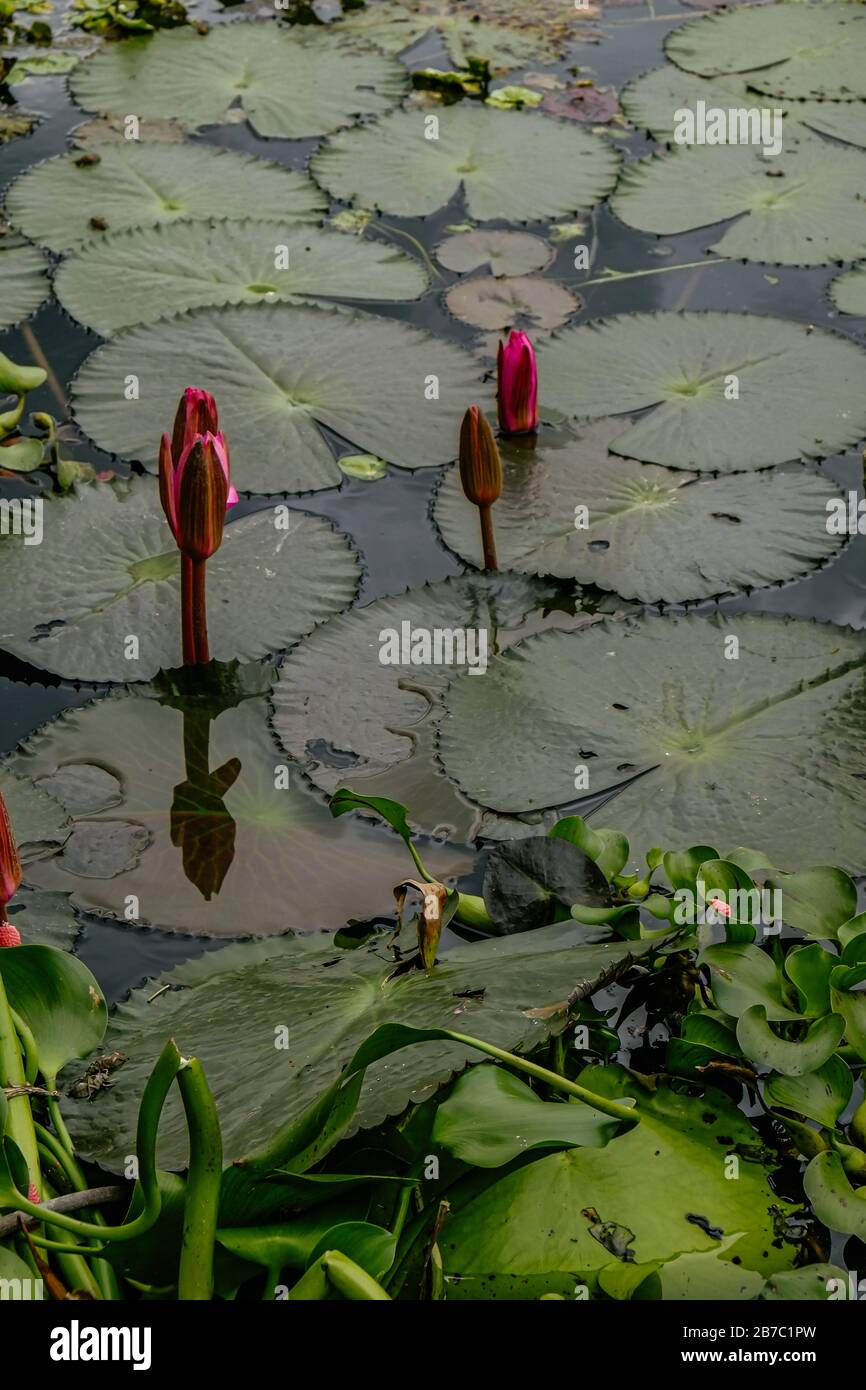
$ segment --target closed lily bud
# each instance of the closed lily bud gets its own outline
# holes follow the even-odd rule
[[[497,405],[500,430],[507,435],[534,433],[539,426],[537,369],[534,350],[528,336],[520,331],[512,330],[506,343],[499,343],[497,368],[498,374]]]
[[[175,461],[179,461],[183,454],[196,437],[207,433],[215,434],[219,431],[218,411],[214,397],[208,392],[199,388],[186,387],[180,399],[176,413],[171,441],[171,452]]]
[[[226,508],[231,507],[240,499],[230,480],[230,462],[227,442],[223,433],[218,430],[218,413],[214,398],[207,392],[198,388],[187,387],[181,398],[176,414],[172,436],[164,434],[161,441],[159,456],[159,488],[161,504],[179,548],[184,549],[178,521],[178,501],[182,469],[194,443],[208,435],[214,442],[214,449],[225,476],[226,486]]]
[[[228,489],[221,437],[205,434],[194,441],[183,456],[175,477],[175,499],[177,523],[177,543],[183,554],[195,561],[207,560],[220,546],[223,536]]]
[[[492,430],[485,416],[478,406],[473,405],[464,414],[460,432],[459,455],[460,478],[464,493],[469,501],[479,507],[490,507],[499,497],[502,490],[502,468],[498,450]]]
[[[14,895],[21,884],[22,874],[21,864],[8,813],[1,793],[0,795],[0,922],[3,922],[5,905]]]

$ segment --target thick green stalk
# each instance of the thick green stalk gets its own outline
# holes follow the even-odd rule
[[[26,1163],[30,1181],[41,1196],[41,1178],[36,1137],[28,1094],[11,1096],[8,1102],[7,1135],[16,1143]],[[19,1041],[2,978],[0,975],[0,1085],[7,1087],[27,1086],[27,1082]]]
[[[73,1190],[86,1191],[88,1186],[87,1180],[75,1157],[69,1137],[58,1106],[54,1101],[55,1110],[52,1114],[52,1119],[59,1134],[53,1134],[37,1122],[35,1127],[40,1145],[44,1145],[64,1173]],[[112,1265],[106,1260],[98,1259],[93,1262],[93,1270],[104,1297],[112,1302],[121,1298],[120,1288],[116,1273]],[[106,1226],[105,1218],[98,1209],[93,1211],[93,1221],[100,1226]],[[68,1149],[58,1136],[62,1130],[69,1143]]]
[[[222,1145],[218,1113],[200,1061],[194,1058],[188,1060],[178,1073],[177,1079],[185,1111],[190,1139],[190,1158],[185,1197],[182,1247],[179,1267],[178,1300],[210,1301],[213,1293],[213,1261],[222,1172]]]

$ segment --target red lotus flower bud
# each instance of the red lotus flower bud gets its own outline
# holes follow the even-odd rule
[[[536,432],[539,424],[537,367],[532,343],[526,334],[512,329],[506,344],[499,343],[497,367],[498,373],[497,399],[499,426],[503,434],[510,435]]]
[[[502,469],[497,445],[488,421],[478,406],[473,405],[464,414],[460,432],[459,455],[460,478],[464,492],[468,500],[478,507],[489,507],[499,498],[502,488]]]
[[[228,489],[221,456],[222,445],[219,437],[208,434],[194,441],[182,459],[176,474],[175,500],[177,523],[177,543],[182,552],[194,561],[206,560],[218,549],[222,542]]]
[[[10,923],[6,922],[0,922],[0,948],[17,946],[21,944],[20,932]]]
[[[179,460],[196,437],[209,433],[214,435],[219,431],[218,413],[215,400],[210,393],[199,388],[187,387],[181,397],[176,414],[171,442],[171,452],[175,462]]]
[[[21,884],[22,872],[18,851],[7,809],[1,793],[0,796],[0,924],[4,919],[4,909],[6,904],[14,895]]]

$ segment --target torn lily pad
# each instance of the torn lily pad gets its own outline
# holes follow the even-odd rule
[[[469,15],[456,10],[451,0],[417,0],[411,5],[395,0],[348,11],[339,22],[338,30],[361,34],[389,53],[400,54],[433,31],[444,45],[451,61],[456,67],[465,67],[472,60],[486,60],[494,70],[503,71],[533,62],[552,62],[563,55],[566,45],[579,35],[580,17],[556,0],[534,0],[530,8],[518,0],[476,0]]]
[[[5,237],[0,245],[0,277],[2,277],[3,293],[0,303],[0,330],[10,327],[33,314],[48,296],[50,289],[45,258],[39,250],[13,235]]]
[[[524,276],[547,268],[554,256],[553,248],[541,238],[528,233],[494,230],[476,230],[450,236],[439,245],[436,252],[437,260],[447,269],[462,274],[483,268],[493,276]]]

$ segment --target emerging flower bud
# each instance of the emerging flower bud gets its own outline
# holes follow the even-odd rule
[[[534,433],[539,426],[537,367],[532,343],[526,334],[512,329],[506,344],[499,343],[497,368],[498,374],[497,405],[500,431],[507,435]]]
[[[176,474],[175,495],[178,546],[193,561],[206,560],[221,546],[223,535],[228,489],[222,437],[206,434],[194,440],[184,454]]]
[[[1,793],[0,795],[0,925],[5,920],[5,904],[14,896],[21,883],[22,871],[18,851],[7,810]]]
[[[231,485],[229,452],[225,437],[218,429],[218,414],[214,399],[209,393],[198,388],[187,387],[181,399],[176,414],[172,436],[164,434],[161,441],[159,457],[159,488],[162,507],[180,549],[185,549],[179,524],[178,501],[182,471],[193,445],[207,436],[213,441],[215,453],[225,476],[226,488],[226,507],[232,507],[239,499],[235,488]]]
[[[497,445],[489,423],[479,407],[472,405],[464,414],[460,432],[459,455],[460,478],[464,493],[469,501],[479,507],[489,507],[499,498],[502,488],[502,469]]]

